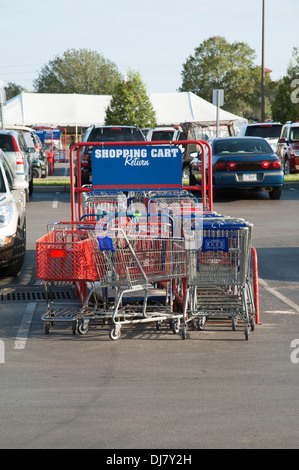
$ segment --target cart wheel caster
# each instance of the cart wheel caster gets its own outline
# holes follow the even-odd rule
[[[248,341],[249,339],[249,330],[248,326],[246,326],[244,332],[245,336],[245,340]]]
[[[120,338],[121,334],[120,327],[112,327],[109,332],[109,336],[111,340],[118,340]]]
[[[182,338],[184,341],[187,337],[187,325],[184,325],[182,329]]]
[[[44,330],[45,334],[49,334],[50,330],[51,322],[45,322],[44,325]]]
[[[89,324],[88,323],[90,322],[83,321],[83,322],[79,324],[78,330],[81,335],[86,335],[88,332],[89,328]]]
[[[156,329],[157,331],[161,331],[162,329],[162,323],[163,322],[160,321],[156,322]]]
[[[236,331],[237,327],[237,320],[236,318],[232,318],[232,330],[235,331]]]
[[[255,317],[252,316],[250,319],[250,325],[251,331],[254,331],[255,329]]]
[[[180,329],[180,321],[178,320],[174,320],[172,324],[172,330],[174,334],[178,334]]]
[[[78,328],[78,321],[76,320],[72,322],[72,331],[74,335],[76,335]]]
[[[198,329],[199,331],[203,331],[205,328],[206,317],[201,318],[203,319],[199,319],[198,325]]]

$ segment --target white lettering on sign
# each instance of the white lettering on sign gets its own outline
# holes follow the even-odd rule
[[[179,150],[178,148],[155,148],[151,149],[151,156],[154,158],[159,157],[163,158],[172,157],[176,157]]]
[[[121,157],[126,159],[126,163],[135,159],[145,158],[149,156],[153,158],[162,158],[177,157],[179,150],[178,148],[169,148],[154,148],[150,149],[149,155],[146,148],[126,149],[108,149],[110,148],[95,149],[95,158],[121,158]],[[145,165],[145,163],[140,163],[140,165]]]

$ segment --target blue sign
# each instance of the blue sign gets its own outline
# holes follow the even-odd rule
[[[53,128],[52,133],[50,129],[34,129],[34,131],[38,136],[43,144],[46,138],[47,139],[51,140],[53,135],[53,140],[60,140],[61,136],[61,130],[59,129],[54,129]]]
[[[182,152],[178,147],[174,146],[160,145],[162,146],[104,146],[94,148],[92,155],[92,189],[96,190],[115,191],[119,190],[128,191],[133,190],[137,191],[152,190],[182,190]]]
[[[203,237],[202,250],[204,252],[211,251],[216,252],[220,251],[224,252],[228,252],[229,250],[229,241],[228,237]]]

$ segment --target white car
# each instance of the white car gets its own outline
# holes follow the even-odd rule
[[[276,153],[278,141],[279,140],[282,128],[282,124],[278,122],[260,122],[258,123],[252,123],[242,126],[236,136],[257,137],[261,137],[266,139]]]
[[[28,181],[16,177],[10,164],[3,151],[0,148],[0,266],[1,274],[8,276],[15,276],[19,274],[22,268],[24,261],[26,249],[26,191],[28,191]]]

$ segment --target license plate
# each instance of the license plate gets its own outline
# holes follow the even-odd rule
[[[257,175],[255,174],[243,174],[243,181],[257,181]]]

